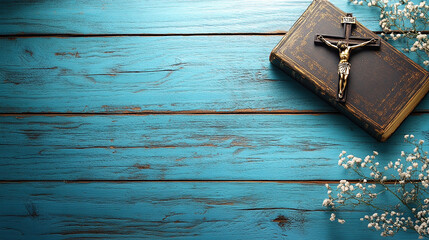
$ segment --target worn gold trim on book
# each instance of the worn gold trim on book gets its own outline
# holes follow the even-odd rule
[[[424,97],[429,90],[429,81],[426,81],[426,84],[422,87],[420,89],[407,103],[406,105],[393,121],[391,121],[389,125],[385,128],[385,132],[381,135],[381,141],[384,141],[390,137],[399,126],[402,122],[412,111]],[[429,80],[429,75],[427,74],[426,73],[425,80]]]

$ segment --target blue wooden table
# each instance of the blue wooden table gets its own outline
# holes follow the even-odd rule
[[[311,0],[283,1],[206,1],[129,0],[125,1],[65,1],[1,1],[0,10],[0,239],[348,239],[379,239],[379,233],[370,231],[359,219],[368,212],[364,209],[346,209],[338,213],[348,220],[343,226],[329,221],[330,213],[321,204],[326,195],[325,183],[334,183],[341,179],[356,179],[355,175],[337,166],[337,157],[342,149],[362,157],[378,149],[381,163],[396,159],[407,146],[403,141],[403,134],[411,133],[429,143],[429,97],[425,98],[387,143],[379,143],[316,96],[269,63],[268,54],[309,4]],[[358,19],[372,30],[377,31],[379,14],[376,10],[351,5],[344,0],[334,0],[334,4],[347,12],[353,12]],[[417,239],[416,234],[398,234],[395,239]],[[400,50],[404,45],[400,42],[394,44]]]

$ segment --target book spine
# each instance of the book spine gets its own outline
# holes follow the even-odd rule
[[[330,104],[334,104],[335,100],[333,97],[332,99],[327,95],[325,94],[323,89],[322,89],[318,86],[301,74],[300,74],[299,70],[289,64],[277,55],[277,51],[275,49],[270,55],[270,61],[271,63],[279,68],[301,84],[315,93],[320,97],[326,101],[332,103]]]
[[[281,58],[277,56],[277,52],[276,51],[272,51],[270,55],[270,61],[271,63],[279,68],[286,73],[291,77],[299,82],[306,87],[311,89],[311,90],[316,92],[316,87],[305,83],[309,83],[309,81],[306,81],[304,77],[300,74],[291,66],[286,62],[281,59]]]

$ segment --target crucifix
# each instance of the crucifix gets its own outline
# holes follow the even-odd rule
[[[314,43],[323,43],[330,47],[334,48],[339,50],[340,61],[338,65],[338,70],[339,78],[337,95],[336,100],[343,103],[346,101],[346,88],[351,65],[349,61],[351,50],[361,47],[367,46],[368,47],[380,47],[380,39],[372,38],[367,38],[351,37],[352,28],[356,23],[356,19],[351,13],[347,13],[346,16],[341,17],[341,22],[344,26],[344,36],[317,35],[315,37]]]

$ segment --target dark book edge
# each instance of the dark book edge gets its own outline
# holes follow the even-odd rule
[[[405,107],[402,110],[388,125],[382,135],[380,141],[384,142],[386,140],[393,134],[400,125],[411,113],[417,106],[426,95],[429,90],[429,75],[427,72],[421,81],[425,82],[425,83],[407,103]]]

